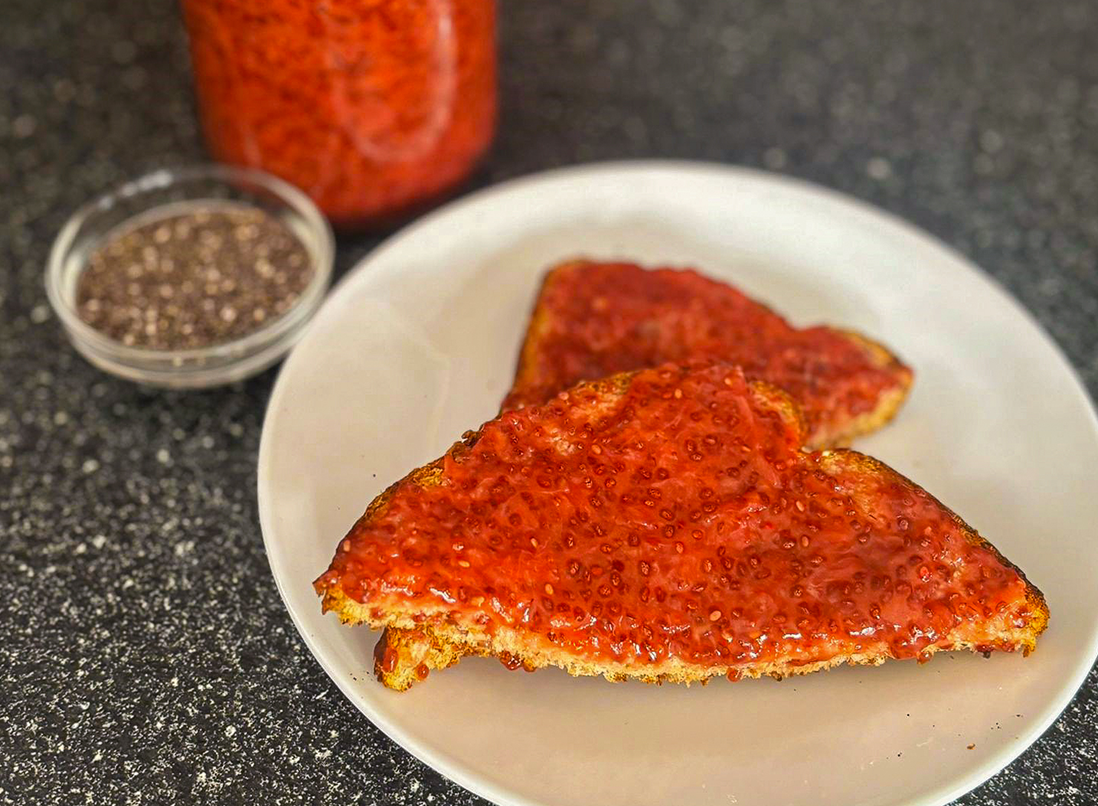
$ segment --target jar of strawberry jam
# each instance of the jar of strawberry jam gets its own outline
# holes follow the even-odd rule
[[[388,223],[432,202],[464,180],[491,143],[496,113],[495,0],[182,0],[202,125],[209,149],[220,161],[259,168],[282,177],[307,192],[336,225],[353,226]]]

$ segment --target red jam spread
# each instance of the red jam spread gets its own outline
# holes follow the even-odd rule
[[[305,190],[336,224],[355,225],[385,222],[443,194],[466,176],[491,142],[496,113],[495,0],[332,0],[323,3],[304,0],[182,0],[189,35],[196,91],[206,140],[215,159],[265,169]]]
[[[556,269],[547,280],[536,311],[537,345],[524,356],[514,388],[503,405],[507,408],[542,402],[579,381],[604,377],[614,373],[692,359],[714,360],[741,365],[750,377],[766,380],[791,393],[803,407],[812,444],[829,444],[829,434],[842,434],[849,420],[876,410],[883,393],[904,388],[910,383],[911,371],[895,361],[883,367],[874,362],[865,348],[844,334],[827,326],[796,330],[780,316],[731,287],[689,270],[645,270],[633,264],[573,262]]]
[[[581,658],[643,666],[673,657],[696,665],[735,667],[775,659],[805,664],[864,649],[887,649],[894,657],[916,657],[930,645],[948,646],[961,635],[980,643],[992,624],[1022,627],[1029,617],[1024,578],[970,534],[932,497],[888,469],[855,452],[801,453],[799,425],[735,367],[712,365],[687,369],[669,366],[638,372],[621,392],[585,385],[547,404],[505,413],[446,455],[426,486],[404,479],[350,531],[317,588],[339,586],[351,599],[382,609],[397,600],[405,610],[446,611],[459,623],[476,624],[490,631],[505,625]]]

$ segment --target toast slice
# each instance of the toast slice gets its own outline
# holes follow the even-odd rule
[[[904,400],[913,379],[912,371],[885,347],[856,333],[824,326],[796,329],[773,311],[726,284],[708,278],[692,270],[644,269],[634,264],[578,260],[559,265],[546,274],[525,338],[513,387],[503,403],[504,410],[542,403],[578,382],[665,363],[701,359],[741,365],[749,377],[767,381],[787,391],[800,403],[808,422],[808,444],[812,447],[831,447],[848,444],[854,437],[880,428],[894,416]]]
[[[665,365],[579,385],[548,404],[505,412],[378,496],[338,546],[329,569],[314,582],[326,611],[336,611],[343,622],[387,630],[376,655],[376,674],[385,685],[400,691],[467,654],[496,656],[510,668],[559,666],[574,674],[662,682],[802,674],[843,663],[878,664],[889,658],[923,660],[944,649],[1031,651],[1049,616],[1042,594],[991,545],[924,490],[874,459],[850,450],[802,451],[805,422],[792,398],[765,382],[749,382],[737,367]]]

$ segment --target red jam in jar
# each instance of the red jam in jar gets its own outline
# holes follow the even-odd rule
[[[359,226],[393,221],[440,197],[465,179],[491,142],[496,116],[495,0],[181,0],[189,35],[196,90],[204,133],[213,156],[221,161],[264,169],[304,189],[336,225]]]

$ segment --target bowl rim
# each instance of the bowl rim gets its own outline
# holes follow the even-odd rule
[[[334,235],[328,221],[308,196],[290,183],[257,169],[210,163],[160,168],[125,182],[87,201],[73,212],[55,237],[46,263],[45,286],[48,300],[70,337],[109,363],[142,370],[152,365],[158,366],[157,375],[165,375],[164,363],[171,367],[166,373],[180,378],[194,371],[187,366],[188,362],[221,358],[229,367],[291,334],[315,313],[331,280],[335,250]],[[227,184],[247,182],[266,190],[289,208],[306,226],[317,241],[313,276],[291,308],[268,324],[237,338],[203,347],[172,350],[130,346],[108,336],[82,320],[63,292],[67,264],[81,228],[94,214],[108,210],[121,201],[152,191],[202,179],[213,180]],[[210,372],[209,364],[196,369],[203,374]],[[153,210],[165,205],[149,206]]]

